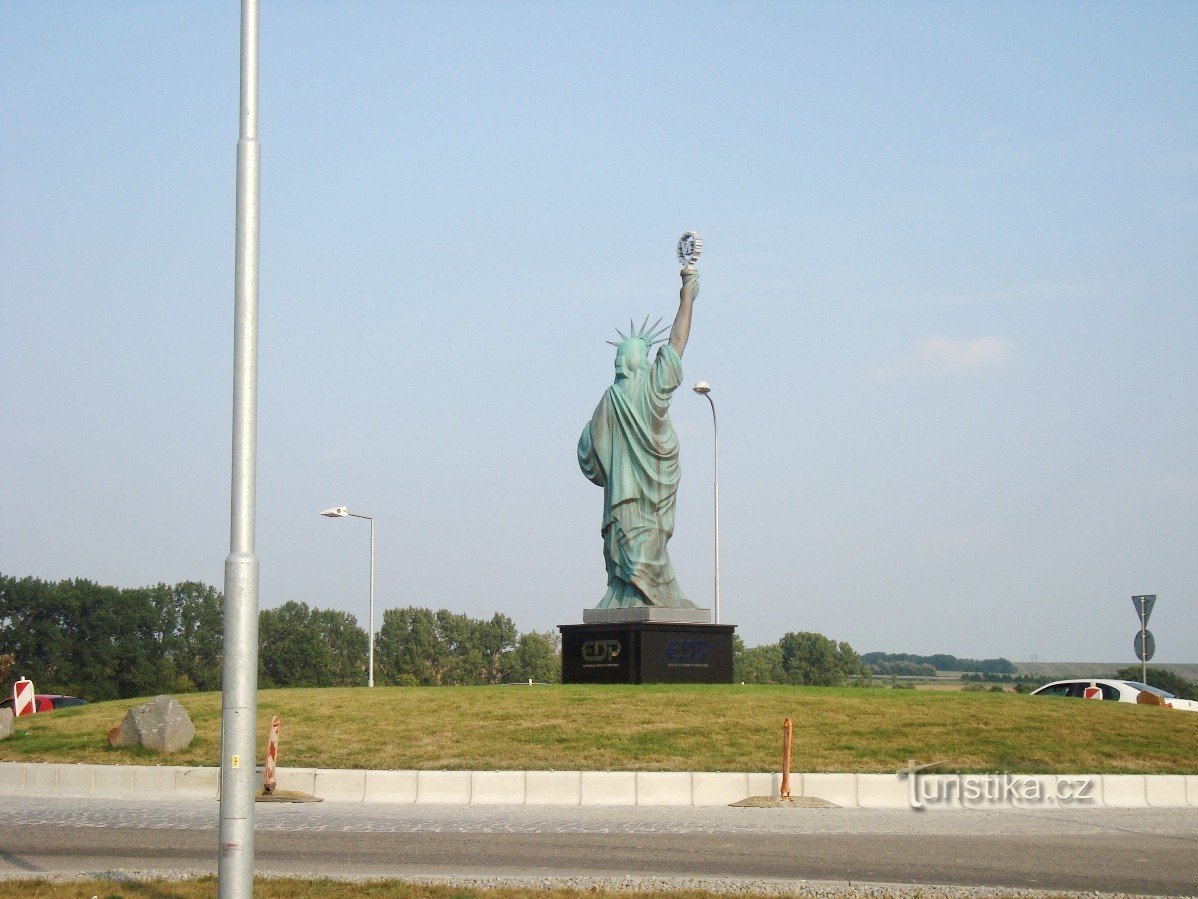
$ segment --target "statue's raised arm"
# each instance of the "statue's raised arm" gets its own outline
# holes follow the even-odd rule
[[[689,337],[691,327],[693,304],[699,292],[699,274],[692,263],[683,268],[680,273],[683,282],[680,291],[680,297],[679,308],[672,327],[669,342],[674,351],[681,357]]]

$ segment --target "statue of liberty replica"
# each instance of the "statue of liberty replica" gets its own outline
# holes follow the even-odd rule
[[[602,536],[608,588],[597,608],[584,611],[585,622],[650,621],[707,622],[710,615],[686,598],[677,580],[666,548],[675,526],[675,500],[680,478],[678,440],[669,417],[670,402],[683,377],[681,359],[690,334],[693,305],[699,291],[699,276],[694,266],[701,250],[701,238],[688,231],[679,242],[682,281],[678,311],[668,332],[657,323],[648,328],[648,316],[638,329],[631,321],[628,334],[618,331],[621,341],[607,341],[616,347],[614,382],[607,388],[579,439],[576,455],[585,478],[603,488]]]

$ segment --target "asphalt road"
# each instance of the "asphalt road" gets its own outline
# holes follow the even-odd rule
[[[1198,809],[1047,811],[872,811],[852,809],[596,808],[393,806],[323,803],[299,805],[257,805],[256,866],[260,873],[359,876],[607,877],[648,876],[936,884],[1198,896]],[[0,876],[128,870],[188,873],[215,871],[218,810],[216,802],[67,800],[3,797],[0,821]]]

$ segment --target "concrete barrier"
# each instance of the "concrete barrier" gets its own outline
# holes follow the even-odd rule
[[[24,781],[21,792],[23,795],[56,796],[58,773],[58,765],[41,763],[26,763]]]
[[[364,802],[369,802],[400,804],[414,804],[418,797],[418,771],[365,771],[365,781]]]
[[[526,799],[526,774],[522,771],[483,771],[472,773],[471,794],[470,803],[480,805],[523,805]]]
[[[375,771],[328,769],[278,769],[278,789],[297,790],[338,802],[575,806],[725,806],[750,796],[777,796],[781,778],[777,773],[533,771]],[[919,775],[917,799],[927,809],[1175,808],[1198,805],[1198,775]],[[0,795],[53,796],[67,798],[216,800],[219,796],[219,768],[211,767],[73,765],[0,762]],[[843,808],[909,808],[911,787],[906,777],[889,774],[805,773],[791,775],[792,795],[821,798]]]
[[[906,777],[900,777],[895,774],[858,774],[856,778],[857,806],[863,808],[910,808],[910,786]],[[938,775],[920,775],[920,781],[935,787],[935,792],[930,794],[934,796],[942,795]]]
[[[177,772],[177,767],[134,767],[133,772],[133,795],[140,799],[168,799],[174,797]]]
[[[802,778],[802,796],[819,798],[838,806],[847,807],[858,807],[857,786],[857,775],[844,773],[803,773]]]
[[[638,805],[655,806],[688,806],[693,804],[692,774],[688,773],[670,772],[636,772],[636,800]]]
[[[1145,779],[1143,775],[1102,775],[1102,800],[1105,807],[1118,808],[1144,808],[1148,806],[1146,795]]]
[[[300,768],[277,768],[276,773],[276,786],[279,791],[285,790],[302,792],[315,796],[316,769]],[[257,770],[257,786],[261,788],[263,770],[260,766]]]
[[[58,765],[57,777],[55,787],[55,795],[63,797],[70,797],[79,798],[91,796],[93,791],[94,773],[92,765]]]
[[[198,767],[196,768],[177,768],[176,772],[174,797],[180,799],[213,800],[219,799],[220,769],[213,767]]]
[[[328,801],[347,802],[364,802],[366,790],[366,772],[362,770],[317,769],[315,773],[315,782],[313,795]]]
[[[527,771],[525,779],[525,801],[527,805],[576,806],[581,804],[581,772],[549,771]]]
[[[1176,808],[1188,806],[1186,794],[1186,777],[1181,775],[1145,776],[1145,793],[1148,806],[1156,808]]]
[[[775,797],[779,796],[781,783],[781,773],[748,773],[749,796],[764,796]],[[802,780],[802,775],[791,774],[791,785],[792,795],[799,795],[799,791]]]
[[[24,785],[24,771],[25,767],[24,763],[0,762],[0,795],[14,795],[22,792]]]
[[[1008,807],[1027,809],[1049,809],[1058,807],[1058,777],[1054,775],[1024,775],[1003,775],[1004,782],[1011,790],[1004,799],[1003,804]],[[1100,792],[1100,782],[1094,788]],[[1099,795],[1098,804],[1102,803]]]
[[[471,787],[472,771],[418,771],[416,803],[441,804],[469,804],[471,800]]]
[[[696,806],[726,806],[750,796],[748,773],[704,773],[696,772],[691,775],[692,804]],[[792,783],[796,777],[792,775]]]
[[[580,806],[636,806],[636,772],[597,772],[583,771],[580,777]]]
[[[96,765],[93,771],[93,786],[91,795],[96,798],[102,798],[125,799],[133,796],[133,778],[135,766],[116,765],[112,766]]]

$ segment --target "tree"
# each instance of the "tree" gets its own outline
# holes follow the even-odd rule
[[[530,681],[542,683],[558,683],[561,677],[560,636],[553,632],[530,632],[520,636],[516,642],[515,649],[505,656],[503,662],[503,675],[505,680],[513,683]]]
[[[477,621],[474,626],[473,642],[482,658],[481,683],[498,684],[503,680],[504,667],[503,663],[505,655],[510,654],[516,647],[519,634],[514,622],[507,616],[496,612],[489,622]]]
[[[357,623],[356,617],[345,611],[330,610],[313,610],[311,624],[325,647],[331,685],[354,686],[366,683],[367,679],[369,640],[368,635]]]
[[[780,684],[788,681],[783,666],[781,646],[777,643],[750,648],[744,648],[742,643],[739,654],[734,644],[734,680],[748,684]]]
[[[833,686],[844,682],[846,678],[868,676],[868,670],[858,655],[846,641],[838,644],[821,634],[809,632],[798,632],[785,634],[779,642],[783,668],[787,682],[804,685]]]
[[[429,609],[411,607],[400,609],[389,609],[384,611],[382,624],[376,638],[376,663],[382,672],[385,682],[391,684],[433,685],[443,683],[450,666],[450,650],[442,642],[437,615]]]
[[[60,661],[73,655],[75,649],[64,630],[66,615],[60,599],[58,586],[29,577],[19,579],[0,576],[0,650],[14,655],[15,674],[31,679],[37,684],[59,685]]]
[[[259,621],[259,679],[262,686],[285,687],[320,687],[357,685],[363,683],[367,637],[364,631],[358,627],[355,618],[347,613],[330,610],[310,609],[304,602],[290,601],[277,608],[261,611]]]
[[[172,588],[172,597],[177,609],[178,625],[172,643],[171,652],[182,690],[212,691],[221,687],[223,638],[223,595],[210,586],[195,582],[183,582]]]

